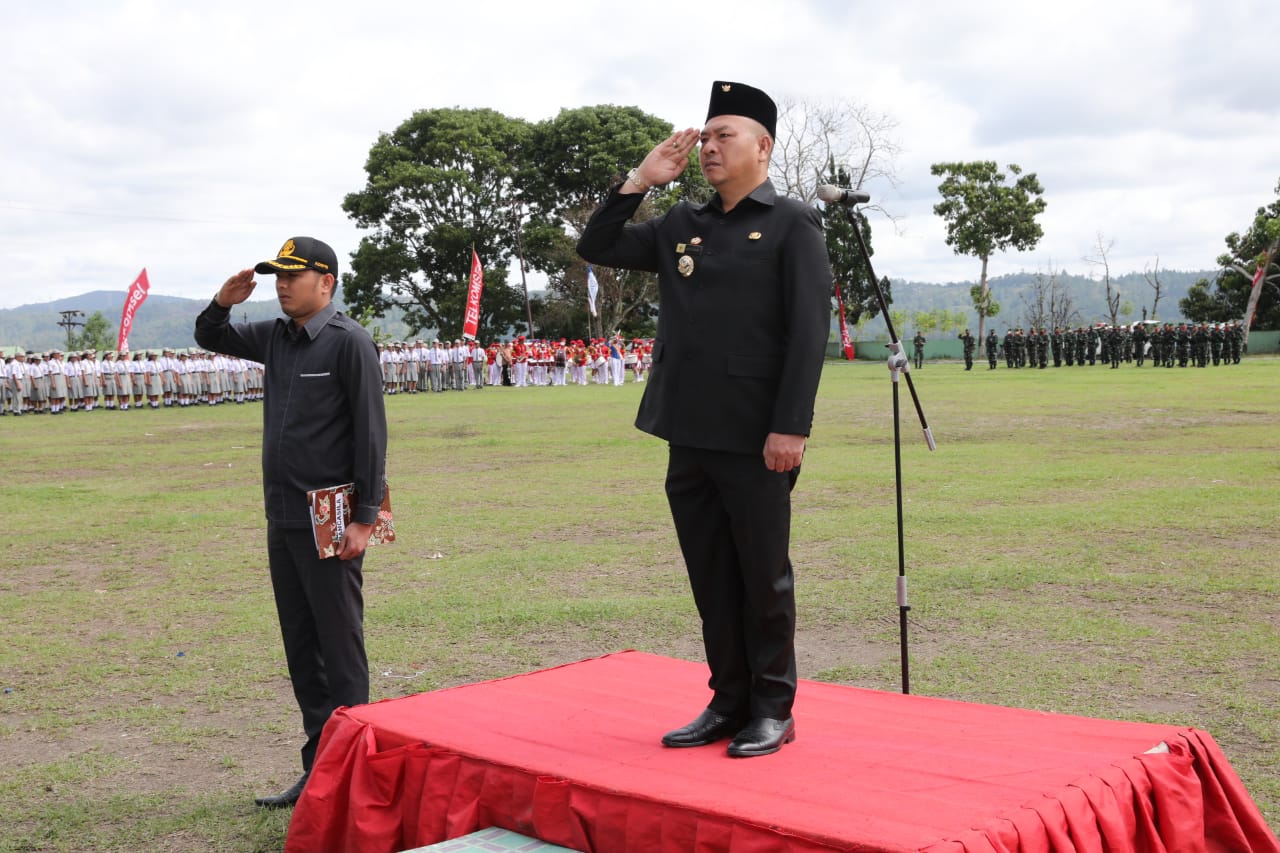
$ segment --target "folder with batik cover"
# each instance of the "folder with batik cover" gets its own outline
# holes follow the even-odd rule
[[[313,490],[307,493],[314,537],[319,557],[325,559],[337,556],[341,539],[352,516],[352,509],[356,502],[354,482],[335,486]],[[395,536],[389,486],[384,484],[383,497],[370,539],[368,545],[394,542]]]

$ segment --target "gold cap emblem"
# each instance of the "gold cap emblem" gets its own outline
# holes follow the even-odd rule
[[[278,257],[292,256],[295,250],[295,244],[293,240],[289,239],[284,244],[278,252]]]

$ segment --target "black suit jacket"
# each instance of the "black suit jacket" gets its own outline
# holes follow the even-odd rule
[[[578,253],[590,263],[658,273],[661,305],[652,368],[636,420],[636,427],[677,445],[759,455],[769,432],[808,435],[829,332],[833,283],[819,214],[801,202],[778,195],[768,180],[726,214],[717,195],[706,206],[682,202],[660,217],[636,225],[628,222],[641,203],[642,195],[613,193],[593,214],[578,245]]]

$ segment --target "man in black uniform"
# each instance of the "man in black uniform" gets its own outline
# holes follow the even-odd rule
[[[997,335],[993,330],[988,333],[985,342],[986,355],[989,365],[989,369],[993,370],[997,368],[997,360],[999,344],[999,340]]]
[[[195,339],[204,349],[264,364],[264,423],[262,453],[269,566],[290,676],[307,738],[301,752],[303,775],[283,793],[257,799],[260,807],[283,807],[296,803],[309,775],[323,726],[335,709],[369,702],[368,666],[363,634],[362,561],[383,497],[387,434],[379,358],[371,337],[359,324],[339,313],[331,301],[338,271],[336,255],[327,244],[305,236],[287,240],[276,257],[231,276],[196,320]],[[335,558],[320,560],[312,531],[307,491],[354,482],[356,502]],[[254,292],[254,272],[276,275],[276,290],[281,309],[290,318],[231,325],[230,310]]]
[[[704,129],[679,131],[652,150],[592,216],[577,247],[581,257],[596,264],[658,273],[661,309],[650,374],[635,424],[670,443],[666,491],[702,625],[713,695],[707,708],[691,723],[662,736],[668,747],[696,747],[731,737],[729,756],[744,757],[773,753],[796,737],[792,709],[796,687],[794,589],[789,555],[790,499],[809,433],[831,315],[832,278],[818,211],[777,194],[767,176],[777,115],[774,102],[761,90],[737,83],[715,82]],[[717,193],[704,206],[682,202],[658,218],[628,225],[648,187],[666,184],[686,170],[689,153],[700,140],[700,168]]]

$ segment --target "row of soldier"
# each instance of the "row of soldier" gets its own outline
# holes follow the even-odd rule
[[[1045,369],[1051,362],[1054,367],[1105,364],[1116,370],[1122,362],[1144,366],[1148,359],[1155,366],[1178,367],[1238,364],[1244,347],[1244,326],[1238,321],[1233,323],[1161,324],[1136,323],[1131,326],[1102,324],[1072,329],[1054,329],[1008,330],[1002,341],[993,330],[986,337],[985,350],[990,370],[995,368],[1002,355],[1008,368],[1035,367]],[[967,329],[960,337],[964,348],[966,371],[972,368],[976,341]]]

